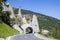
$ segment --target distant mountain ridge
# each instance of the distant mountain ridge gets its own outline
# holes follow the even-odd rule
[[[49,35],[48,33],[47,36],[50,36],[60,39],[60,20],[57,19],[46,15],[40,14],[42,13],[37,13],[27,10],[22,9],[21,11],[23,15],[29,15],[30,13],[30,16],[34,14],[37,15],[38,20],[39,24],[40,31],[41,29],[45,29],[49,31]],[[18,9],[19,8],[14,8],[15,15],[16,13],[17,15]]]

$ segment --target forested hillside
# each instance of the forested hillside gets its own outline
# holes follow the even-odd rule
[[[57,19],[46,15],[42,15],[44,14],[34,12],[27,10],[21,9],[23,10],[21,10],[23,15],[27,15],[30,14],[30,16],[34,14],[37,15],[39,23],[39,26],[40,30],[44,29],[49,31],[49,33],[45,36],[48,36],[60,39],[60,20]],[[17,15],[17,13],[18,9],[16,9],[14,10]]]

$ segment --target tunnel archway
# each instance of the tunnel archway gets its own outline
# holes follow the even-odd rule
[[[26,30],[27,35],[29,33],[33,33],[33,29],[31,27],[27,27]]]

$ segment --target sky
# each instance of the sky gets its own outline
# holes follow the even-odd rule
[[[16,8],[20,8],[33,11],[39,13],[50,16],[56,18],[60,20],[60,0],[9,0],[6,2],[9,2],[11,6]]]

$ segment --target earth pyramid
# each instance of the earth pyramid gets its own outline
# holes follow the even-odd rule
[[[14,27],[16,27],[15,29],[19,31],[21,32],[19,33],[35,33],[39,32],[39,27],[38,23],[37,16],[33,14],[32,18],[28,20],[26,20],[26,15],[23,15],[21,11],[21,8],[18,9],[17,18],[15,15],[13,8],[10,4],[7,3],[6,5],[9,7],[3,6],[3,9],[4,7],[3,11],[9,11],[10,13],[10,18],[15,20],[11,22],[11,25],[18,25]],[[28,15],[28,17],[29,17],[29,16]],[[19,21],[16,21],[17,20]],[[17,27],[17,26],[18,26],[19,27]]]

